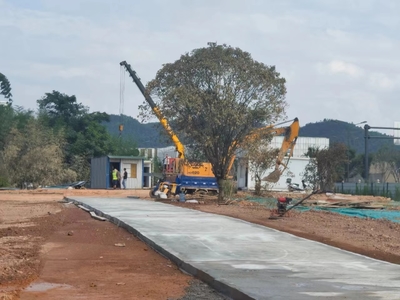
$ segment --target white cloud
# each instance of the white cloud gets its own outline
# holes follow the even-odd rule
[[[395,110],[370,110],[366,107],[392,107],[398,100],[400,60],[398,56],[400,41],[397,31],[400,6],[397,0],[376,1],[372,0],[353,1],[347,0],[311,0],[306,2],[294,0],[271,1],[207,0],[199,2],[173,0],[169,1],[87,0],[44,0],[30,3],[29,7],[15,4],[20,2],[0,0],[0,41],[8,41],[0,47],[0,71],[8,76],[12,84],[15,103],[36,109],[36,100],[45,93],[55,89],[68,94],[73,94],[92,110],[99,110],[119,114],[119,62],[127,59],[144,83],[153,78],[162,64],[176,60],[182,54],[195,48],[205,46],[208,41],[231,44],[250,52],[254,58],[269,65],[276,65],[277,69],[287,79],[289,110],[288,117],[297,116],[303,124],[326,118],[334,118],[352,122],[355,115],[376,125],[389,126],[398,118]],[[126,75],[126,96],[124,112],[137,117],[137,108],[144,98]]]
[[[344,62],[342,61],[333,61],[329,63],[329,69],[334,73],[344,73],[351,76],[352,77],[359,77],[363,75],[363,70],[357,66],[353,64]]]
[[[385,75],[386,74],[375,73],[370,76],[369,81],[372,86],[385,90],[391,90],[395,88],[395,87],[400,88],[398,78],[392,78],[392,79]]]

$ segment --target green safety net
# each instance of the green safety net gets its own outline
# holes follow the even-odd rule
[[[315,207],[311,207],[299,206],[294,208],[299,211],[307,211],[312,210],[323,211],[327,211],[340,214],[349,216],[362,218],[381,219],[385,219],[394,222],[400,223],[400,210],[376,209],[370,209],[348,208],[333,208]]]
[[[302,206],[300,205],[294,208],[297,211],[307,211],[311,210],[322,211],[327,211],[340,214],[349,216],[362,218],[381,219],[385,219],[394,222],[400,223],[400,210],[395,210],[400,208],[400,204],[396,203],[390,206],[396,209],[393,210],[389,209],[371,209],[349,208],[327,208],[314,206],[312,207]],[[264,205],[268,208],[276,208],[276,198],[247,197],[246,196],[246,200],[259,203],[259,204]],[[293,204],[302,199],[293,199],[292,205]],[[287,207],[290,208],[290,205]]]

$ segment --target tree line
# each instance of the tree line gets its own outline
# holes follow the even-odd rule
[[[110,135],[103,124],[109,120],[109,115],[104,112],[90,112],[89,108],[78,102],[77,98],[54,90],[45,94],[42,98],[37,100],[37,111],[25,109],[21,106],[14,105],[11,90],[11,84],[5,75],[0,73],[0,93],[6,100],[6,105],[0,105],[0,160],[0,187],[5,186],[23,187],[31,183],[33,187],[62,184],[79,180],[88,181],[90,177],[90,157],[101,156],[109,154],[120,155],[132,155],[137,152],[137,145],[132,139],[125,137],[119,137]]]
[[[314,188],[333,191],[335,182],[352,182],[356,179],[365,181],[368,175],[375,173],[381,182],[387,182],[389,179],[397,183],[400,182],[400,151],[395,147],[384,145],[375,153],[369,153],[368,160],[368,165],[369,174],[365,173],[365,154],[357,154],[355,150],[342,143],[334,143],[327,149],[309,148],[305,156],[310,157],[310,161],[306,167],[303,178],[307,182]]]
[[[266,153],[259,151],[261,146],[268,147],[270,135],[261,136],[254,142],[257,147],[252,147],[246,138],[256,129],[283,120],[286,116],[286,81],[275,67],[254,60],[249,52],[223,44],[209,43],[207,47],[198,48],[186,53],[174,62],[165,64],[157,73],[155,78],[146,85],[147,92],[154,97],[157,107],[173,126],[175,133],[184,141],[189,141],[200,156],[212,164],[212,170],[219,183],[219,201],[224,199],[223,185],[230,175],[230,163],[239,150],[244,150],[249,156],[249,161],[255,161],[249,167],[254,169],[258,186],[262,184],[260,176],[265,168],[273,163],[273,150]],[[80,180],[88,180],[90,171],[90,157],[112,153],[118,155],[128,155],[136,151],[137,146],[135,142],[122,137],[112,137],[103,125],[109,121],[109,115],[103,112],[89,112],[89,108],[79,103],[75,97],[53,90],[37,100],[37,111],[26,110],[12,104],[11,84],[3,74],[1,79],[1,92],[8,104],[0,107],[0,118],[5,121],[0,124],[0,177],[4,184],[20,186],[27,182],[32,183],[36,186],[56,184],[67,181]],[[314,171],[320,184],[327,188],[334,182],[350,176],[356,170],[361,170],[362,157],[346,147],[334,145],[328,149],[321,150],[313,156]],[[155,114],[144,101],[139,107],[139,115],[144,122]],[[387,161],[389,156],[383,155]],[[390,161],[386,165],[393,165]]]

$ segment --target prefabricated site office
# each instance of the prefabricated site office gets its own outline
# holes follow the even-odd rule
[[[96,157],[91,159],[91,168],[90,181],[91,179],[90,187],[94,189],[105,189],[112,188],[112,171],[114,167],[121,172],[121,178],[125,167],[128,174],[126,188],[129,189],[146,188],[151,186],[151,180],[147,174],[150,172],[151,166],[151,161],[145,161],[145,157],[135,156],[115,156],[107,155],[109,156]]]

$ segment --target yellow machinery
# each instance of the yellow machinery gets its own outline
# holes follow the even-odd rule
[[[275,167],[274,171],[267,176],[262,179],[262,180],[275,183],[279,180],[280,177],[286,169],[288,165],[290,159],[293,155],[294,148],[297,141],[299,135],[299,131],[300,127],[298,118],[295,118],[290,126],[281,128],[272,129],[272,133],[275,135],[279,135],[284,134],[284,138],[278,155],[276,159]]]
[[[177,194],[184,191],[190,193],[200,190],[207,190],[218,191],[218,186],[217,181],[212,171],[212,164],[208,162],[195,163],[197,162],[190,162],[185,159],[185,150],[183,145],[177,136],[169,125],[167,120],[162,113],[151,97],[146,91],[144,86],[141,81],[131,67],[126,61],[122,61],[120,65],[125,67],[127,71],[134,81],[143,95],[145,99],[150,106],[154,114],[155,114],[175,145],[178,156],[177,158],[170,158],[168,166],[163,172],[164,178],[156,185],[154,192],[158,190],[163,192],[166,194]]]
[[[178,156],[177,158],[170,158],[170,163],[163,173],[164,177],[155,187],[152,192],[153,196],[155,191],[161,191],[168,195],[172,194],[174,195],[183,192],[192,193],[199,190],[205,190],[218,191],[218,185],[214,174],[213,173],[211,163],[207,162],[195,163],[197,162],[190,162],[185,159],[185,150],[183,145],[177,136],[169,125],[169,123],[151,97],[146,91],[141,81],[131,67],[126,61],[122,61],[120,65],[125,67],[127,71],[134,81],[155,114],[175,145]],[[262,180],[273,182],[277,182],[285,169],[290,158],[293,154],[293,150],[299,133],[299,120],[295,118],[289,127],[276,128],[279,124],[269,126],[254,130],[249,136],[250,139],[264,134],[285,135],[279,154],[276,160],[276,166],[273,172]],[[233,157],[229,164],[228,174],[232,167],[235,157]],[[286,154],[290,149],[290,154]],[[287,158],[286,162],[283,161]]]
[[[261,180],[276,183],[280,177],[286,169],[289,161],[293,154],[294,147],[296,143],[299,133],[299,129],[300,127],[298,118],[295,118],[290,126],[284,127],[274,127],[291,121],[288,121],[274,125],[271,125],[257,129],[248,135],[247,140],[258,138],[263,135],[271,134],[277,136],[284,134],[284,139],[282,144],[278,155],[276,159],[275,170]],[[235,156],[233,156],[230,162],[228,170],[228,174],[229,174],[234,162]]]

